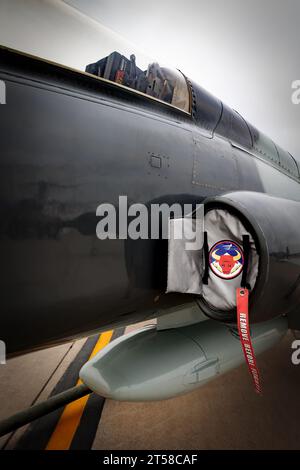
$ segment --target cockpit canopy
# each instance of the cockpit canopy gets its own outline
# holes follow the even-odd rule
[[[136,57],[132,54],[129,59],[116,51],[94,63],[90,64],[86,67],[86,72],[106,79],[148,95],[154,98],[167,103],[186,112],[190,112],[190,98],[189,89],[185,78],[179,71],[164,67],[155,62],[151,63],[145,71],[141,70],[136,64]]]

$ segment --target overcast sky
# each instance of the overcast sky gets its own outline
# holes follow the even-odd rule
[[[300,159],[300,106],[291,103],[291,83],[300,78],[300,0],[171,0],[144,2],[140,0],[66,0],[142,48],[154,57],[174,65],[218,97],[239,111],[247,119]]]

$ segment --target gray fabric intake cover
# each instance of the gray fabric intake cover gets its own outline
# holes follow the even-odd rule
[[[167,292],[175,292],[195,294],[202,296],[210,306],[216,309],[224,311],[232,309],[236,306],[236,289],[241,285],[242,271],[235,277],[231,279],[219,276],[209,267],[208,283],[203,285],[204,260],[203,239],[200,247],[196,250],[189,250],[187,243],[191,238],[192,231],[195,230],[195,222],[190,222],[196,219],[188,219],[187,225],[185,220],[185,229],[183,238],[179,239],[179,231],[182,226],[182,219],[170,220],[170,232],[168,254],[168,271]],[[208,247],[209,252],[216,243],[224,241],[230,241],[242,248],[243,246],[243,236],[248,234],[250,243],[249,260],[247,280],[252,290],[257,279],[259,259],[252,235],[246,229],[240,220],[226,210],[222,209],[213,209],[208,211],[204,218],[204,229],[207,233]]]

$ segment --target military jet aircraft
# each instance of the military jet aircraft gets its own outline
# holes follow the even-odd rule
[[[181,72],[152,62],[148,66],[140,65],[136,56],[114,50],[85,63],[85,71],[13,48],[7,40],[0,49],[0,79],[6,89],[6,104],[0,106],[1,152],[0,160],[1,312],[0,337],[5,343],[9,357],[115,327],[158,317],[158,326],[122,338],[81,374],[87,384],[104,395],[119,399],[162,399],[187,391],[241,362],[241,349],[236,333],[235,289],[242,285],[250,290],[250,318],[257,353],[271,346],[290,327],[299,328],[300,280],[299,254],[300,182],[299,165],[296,159],[249,123],[237,112],[213,96]],[[98,240],[96,229],[100,219],[97,210],[99,205],[109,203],[120,211],[119,198],[125,195],[130,205],[192,204],[193,210],[200,204],[204,204],[204,242],[202,248],[191,255],[174,239],[122,239],[117,226],[115,239]],[[132,361],[141,361],[135,371],[129,371]],[[165,376],[165,387],[160,386]]]

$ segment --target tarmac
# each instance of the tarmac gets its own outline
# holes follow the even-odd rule
[[[237,449],[300,449],[299,405],[300,387],[300,366],[293,365],[291,360],[293,335],[290,331],[281,342],[257,359],[263,385],[263,396],[256,395],[245,364],[230,372],[213,380],[194,392],[167,401],[139,403],[116,402],[92,394],[52,413],[0,439],[0,449],[68,450],[72,449],[136,450],[141,449],[163,450]],[[81,340],[15,358],[0,366],[0,420],[77,384],[79,369],[88,358],[115,338],[124,333],[124,328]],[[142,325],[135,325],[126,329],[138,328]]]

